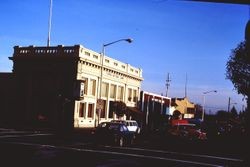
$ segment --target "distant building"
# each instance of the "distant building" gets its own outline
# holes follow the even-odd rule
[[[148,92],[144,91],[141,91],[140,99],[139,108],[143,113],[145,117],[143,121],[144,125],[145,126],[149,127],[151,130],[158,129],[164,126],[164,124],[168,122],[168,117],[170,114],[170,110],[171,98],[164,96]]]
[[[28,125],[43,126],[53,128],[66,129],[91,127],[95,127],[99,122],[113,119],[114,115],[110,109],[110,107],[114,101],[121,101],[125,102],[127,106],[136,107],[139,98],[142,78],[142,70],[116,60],[106,56],[103,57],[98,53],[88,49],[80,45],[70,46],[65,46],[60,45],[53,47],[34,47],[36,46],[23,47],[15,46],[13,57],[9,57],[13,62],[13,75],[16,86],[15,93],[15,101],[16,107],[15,111],[18,115],[19,121],[23,122]],[[96,113],[98,107],[103,109]],[[97,102],[100,96],[102,100]],[[102,77],[102,84],[100,82]]]
[[[170,115],[173,115],[174,112],[180,112],[181,116],[181,118],[194,118],[195,110],[195,104],[189,101],[188,98],[184,97],[185,98],[172,98],[171,100],[171,104]]]

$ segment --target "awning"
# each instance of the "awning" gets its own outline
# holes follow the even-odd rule
[[[136,107],[127,107],[128,119],[136,120],[139,124],[140,124],[142,120],[144,120],[145,115],[143,115],[145,114]]]
[[[144,115],[145,114],[136,107],[127,107],[127,108],[131,113],[129,114],[134,114],[132,113],[140,115]]]

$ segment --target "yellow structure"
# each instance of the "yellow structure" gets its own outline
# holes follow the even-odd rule
[[[173,114],[174,111],[179,111],[182,115],[183,118],[193,118],[194,116],[195,107],[194,103],[191,103],[186,97],[184,98],[172,98],[171,101],[171,113]]]

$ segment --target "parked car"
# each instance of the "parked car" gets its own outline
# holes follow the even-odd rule
[[[116,122],[125,124],[130,132],[135,132],[133,133],[139,134],[140,132],[141,131],[139,126],[138,125],[137,121],[133,120],[113,120],[110,122]]]
[[[129,145],[134,143],[135,137],[134,133],[130,132],[125,124],[117,122],[103,122],[99,124],[94,133],[94,138],[96,143],[100,144],[117,145],[123,147],[121,146]]]
[[[206,133],[201,131],[201,129],[197,128],[195,124],[190,124],[189,123],[185,124],[173,125],[168,131],[168,133],[172,136],[184,139],[195,140],[206,140],[207,138]]]

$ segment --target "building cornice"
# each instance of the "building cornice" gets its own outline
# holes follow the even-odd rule
[[[11,60],[27,57],[31,57],[35,56],[40,57],[57,57],[74,58],[74,59],[82,61],[96,65],[99,67],[103,66],[102,65],[102,58],[101,54],[86,48],[81,45],[67,46],[60,45],[56,46],[44,47],[39,47],[31,45],[31,46],[26,47],[16,46],[14,48],[14,52],[13,57],[10,57]],[[142,75],[142,69],[134,67],[129,64],[125,63],[119,61],[104,55],[103,57],[104,59],[103,64],[104,70],[109,70],[134,79],[141,81],[143,80]]]

